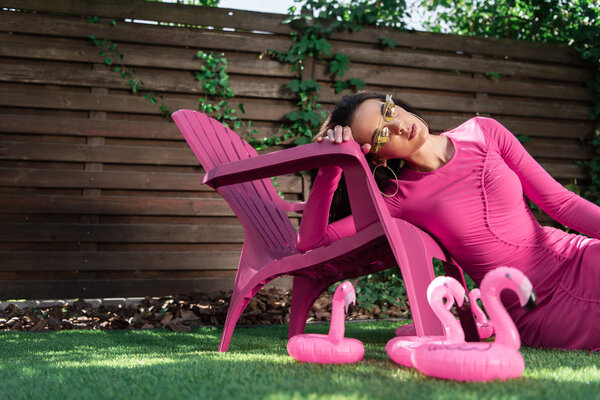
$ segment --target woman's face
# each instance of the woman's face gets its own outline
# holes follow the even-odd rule
[[[381,161],[396,158],[405,159],[421,148],[428,138],[429,133],[427,125],[413,114],[408,112],[399,106],[395,106],[393,117],[390,113],[391,120],[387,121],[383,118],[384,102],[376,99],[371,99],[363,102],[356,110],[351,126],[353,138],[361,145],[368,143],[372,145],[371,153]],[[389,139],[375,153],[375,147],[377,143],[377,137],[385,127],[389,131]]]

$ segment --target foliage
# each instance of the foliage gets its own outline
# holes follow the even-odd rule
[[[406,300],[406,291],[400,270],[396,267],[373,273],[359,278],[356,285],[357,303],[364,308],[370,310],[378,306],[385,312],[390,306],[401,306],[405,304]]]
[[[492,2],[485,0],[423,0],[422,5],[430,10],[437,10],[438,14],[428,22],[428,27],[433,31],[501,38],[571,45],[581,54],[582,58],[589,61],[595,70],[594,78],[586,84],[592,96],[593,102],[589,118],[596,121],[600,115],[600,4],[595,0],[498,0]],[[595,157],[590,161],[578,162],[578,165],[587,167],[591,173],[591,184],[583,195],[600,205],[600,125],[598,125],[592,138],[587,141],[594,150]]]
[[[338,2],[327,0],[295,0],[295,3],[302,3],[300,8],[294,6],[290,8],[290,13],[298,14],[308,16],[312,16],[319,19],[333,21],[330,26],[330,29],[336,29],[339,31],[347,29],[352,32],[361,30],[363,26],[377,26],[392,27],[401,29],[405,29],[405,25],[403,19],[405,15],[409,15],[406,11],[406,0],[351,0],[342,2]]]
[[[372,310],[375,306],[379,306],[383,311],[392,306],[402,306],[406,301],[406,291],[400,271],[396,266],[376,273],[363,276],[357,279],[356,287],[357,301],[364,309]],[[446,275],[445,270],[441,261],[437,259],[433,259],[433,269],[436,276]],[[476,287],[475,283],[471,279],[468,275],[465,275],[466,284],[469,291]]]
[[[239,129],[243,122],[236,116],[236,110],[229,105],[228,99],[233,98],[234,94],[230,87],[229,78],[227,71],[227,61],[223,53],[216,55],[211,52],[207,53],[202,51],[198,51],[196,57],[204,62],[199,71],[194,72],[196,79],[199,83],[199,87],[204,91],[204,97],[199,97],[199,107],[202,112],[213,117],[221,122],[226,126],[232,125],[234,129]],[[244,112],[243,104],[239,104],[238,109],[242,112]],[[209,100],[209,95],[212,100]]]
[[[145,86],[143,81],[137,78],[135,70],[130,68],[123,62],[124,54],[118,48],[117,44],[105,38],[101,40],[92,35],[87,35],[93,44],[102,49],[96,54],[104,59],[104,64],[112,69],[112,72],[119,73],[122,79],[127,80],[127,84],[133,94],[144,93],[143,98],[148,100],[152,104],[162,103],[163,98],[163,96],[158,94],[152,90],[140,90]],[[162,104],[159,107],[161,112],[166,118],[170,118],[171,112],[166,105]],[[99,22],[98,17],[92,17],[88,22],[95,23]],[[111,20],[109,26],[116,26],[116,20]]]
[[[390,50],[397,46],[398,44],[394,39],[382,37],[381,39],[380,37],[380,43],[383,48],[387,50]]]

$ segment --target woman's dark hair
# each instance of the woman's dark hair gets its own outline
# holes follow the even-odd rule
[[[320,132],[322,133],[339,125],[343,127],[351,125],[356,111],[361,104],[367,100],[374,99],[385,102],[387,96],[377,93],[364,91],[355,94],[343,96],[321,127]],[[330,222],[333,222],[351,214],[351,211],[345,181],[342,177],[333,198],[330,213]],[[378,168],[375,175],[375,180],[382,191],[384,181],[395,178],[388,168]],[[387,161],[387,166],[393,169],[397,176],[404,165],[403,160],[397,159],[392,159]],[[402,107],[405,110],[422,118],[420,114],[411,106],[407,103],[401,100],[393,99],[395,105]],[[366,155],[366,157],[372,170],[375,168],[371,153]],[[313,175],[313,180],[316,173],[316,171]]]

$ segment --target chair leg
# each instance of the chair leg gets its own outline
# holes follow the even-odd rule
[[[227,352],[234,329],[241,315],[253,297],[253,295],[265,284],[262,284],[250,292],[243,293],[234,288],[229,308],[227,314],[221,341],[219,348],[219,352]]]
[[[290,320],[289,324],[288,339],[304,332],[309,311],[320,294],[329,286],[323,283],[319,284],[319,280],[302,276],[295,276],[293,280],[293,285],[290,312]]]
[[[432,265],[432,259],[429,255],[427,250],[418,230],[414,227],[406,223],[398,223],[397,225],[400,240],[389,241],[397,261],[404,280],[410,307],[417,335],[422,336],[443,335],[442,325],[429,305],[427,299],[427,289],[434,276]]]

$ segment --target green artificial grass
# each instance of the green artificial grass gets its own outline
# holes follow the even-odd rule
[[[346,336],[360,339],[366,347],[365,357],[361,363],[341,366],[298,363],[286,354],[287,326],[236,328],[228,353],[217,353],[222,329],[206,327],[190,333],[178,333],[165,330],[115,331],[4,332],[0,334],[0,397],[8,399],[129,399],[133,398],[156,399],[464,399],[600,399],[600,352],[548,350],[521,348],[527,367],[520,378],[505,382],[467,383],[439,380],[425,376],[414,370],[398,366],[389,359],[385,351],[385,344],[393,335],[397,322],[386,321],[369,323],[346,323]],[[307,332],[326,333],[329,325],[308,325]]]

